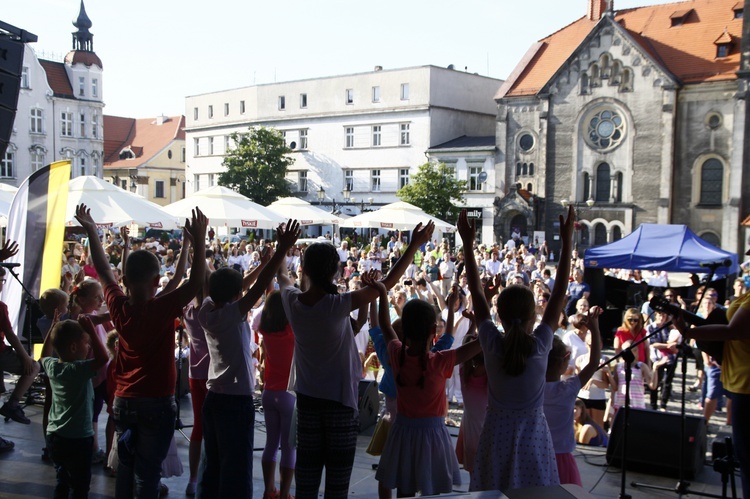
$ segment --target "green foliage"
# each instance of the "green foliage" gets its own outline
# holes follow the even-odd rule
[[[432,163],[428,162],[418,167],[418,172],[411,178],[409,183],[395,194],[403,201],[417,206],[430,215],[451,223],[456,222],[460,209],[456,204],[464,205],[463,195],[467,187],[467,182],[457,180],[454,171],[443,163]]]
[[[291,196],[291,190],[286,177],[287,169],[295,162],[288,154],[292,152],[286,145],[283,136],[278,130],[264,127],[249,128],[249,133],[234,133],[230,136],[236,145],[225,157],[223,164],[226,170],[218,176],[218,184],[230,188],[249,198],[256,203],[267,206],[281,197]]]

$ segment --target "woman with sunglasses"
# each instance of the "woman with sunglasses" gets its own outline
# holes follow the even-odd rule
[[[615,334],[614,343],[615,353],[620,353],[622,349],[622,345],[627,341],[635,343],[645,337],[645,330],[642,316],[636,308],[629,308],[624,313],[622,325],[617,330]],[[643,363],[650,365],[650,359],[648,345],[645,341],[637,346],[637,353],[636,360]]]

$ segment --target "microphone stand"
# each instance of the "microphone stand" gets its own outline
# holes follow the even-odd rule
[[[619,499],[631,499],[630,495],[626,493],[626,469],[627,439],[630,411],[630,387],[632,376],[632,364],[635,359],[635,356],[632,351],[636,347],[671,325],[673,321],[669,321],[654,331],[635,342],[631,344],[630,348],[621,350],[619,353],[599,365],[597,369],[598,370],[618,359],[623,358],[625,362],[625,402],[623,407],[624,413],[624,420],[621,444],[621,481],[620,492],[618,496]]]
[[[20,285],[24,293],[24,300],[26,307],[24,315],[25,317],[25,323],[26,346],[29,355],[33,357],[32,328],[31,319],[32,321],[32,306],[36,305],[38,308],[38,301],[29,291],[25,286],[22,280],[16,271],[11,267],[6,267],[9,272]],[[23,406],[33,405],[36,401],[32,393],[32,389],[30,387],[28,395]]]
[[[684,480],[684,467],[686,431],[686,378],[688,351],[689,347],[682,342],[679,346],[679,355],[682,357],[681,368],[682,375],[681,384],[682,393],[681,398],[681,409],[680,414],[681,418],[680,429],[679,454],[679,476],[678,483],[673,487],[668,487],[636,482],[630,483],[634,487],[639,487],[656,490],[671,491],[677,493],[679,498],[685,495],[697,495],[697,496],[718,498],[722,499],[727,497],[725,486],[722,495],[717,495],[708,493],[691,491],[690,488],[691,483]],[[709,266],[709,274],[704,283],[704,287],[695,310],[698,310],[701,303],[702,302],[709,284],[713,279],[716,268],[721,265],[712,266]]]

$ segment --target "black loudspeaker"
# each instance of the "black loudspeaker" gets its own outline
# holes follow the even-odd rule
[[[369,380],[361,380],[358,387],[359,391],[358,399],[358,403],[360,422],[359,431],[361,432],[376,424],[379,412],[379,398],[377,382]]]
[[[0,157],[4,156],[11,134],[17,106],[23,62],[24,40],[37,41],[35,36],[31,40],[23,31],[4,23],[0,22]]]
[[[626,462],[629,469],[654,475],[673,477],[679,477],[681,417],[678,413],[667,413],[638,409],[630,409]],[[685,426],[686,430],[682,459],[685,478],[692,479],[700,471],[704,464],[706,451],[706,423],[703,417],[686,416]],[[618,412],[611,432],[606,455],[608,463],[613,466],[621,467],[622,450],[621,445],[625,412],[622,407]]]

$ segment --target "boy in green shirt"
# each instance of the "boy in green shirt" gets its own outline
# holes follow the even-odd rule
[[[87,497],[90,486],[93,445],[93,391],[92,380],[98,369],[105,365],[108,359],[107,350],[95,332],[90,317],[82,315],[78,321],[67,320],[56,323],[47,336],[43,345],[41,361],[52,388],[52,402],[47,430],[47,445],[56,468],[57,480],[54,497]],[[93,347],[94,359],[85,358]],[[53,357],[53,346],[59,357]]]

